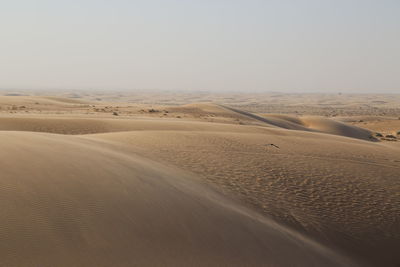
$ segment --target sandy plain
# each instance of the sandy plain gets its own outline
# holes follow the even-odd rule
[[[0,97],[0,219],[0,266],[307,266],[398,266],[400,262],[400,137],[400,95],[294,94],[232,94],[144,92],[126,93],[62,92],[56,93],[3,91]]]

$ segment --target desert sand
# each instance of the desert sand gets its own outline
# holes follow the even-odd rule
[[[4,92],[0,99],[0,206],[1,266],[398,266],[400,262],[400,159],[400,96],[308,95],[248,94],[214,95],[203,93],[184,95],[178,93],[160,94],[62,93],[50,96],[45,92]]]

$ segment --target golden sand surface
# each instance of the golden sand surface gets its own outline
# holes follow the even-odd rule
[[[51,94],[22,92],[16,93],[5,92],[0,98],[0,237],[0,266],[274,266],[398,266],[400,262],[400,141],[400,97],[396,95],[328,95],[252,94],[156,93],[118,94],[85,92]]]

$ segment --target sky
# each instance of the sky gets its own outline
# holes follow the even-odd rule
[[[367,93],[371,92],[400,93],[400,1],[394,0],[183,0],[0,0],[0,89],[74,89],[131,90],[139,89],[178,90],[276,92],[336,92]]]

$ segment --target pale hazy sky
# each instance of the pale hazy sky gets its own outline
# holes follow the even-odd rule
[[[400,92],[400,0],[179,0],[0,0],[0,88],[119,89],[236,90],[298,92],[334,92]]]

